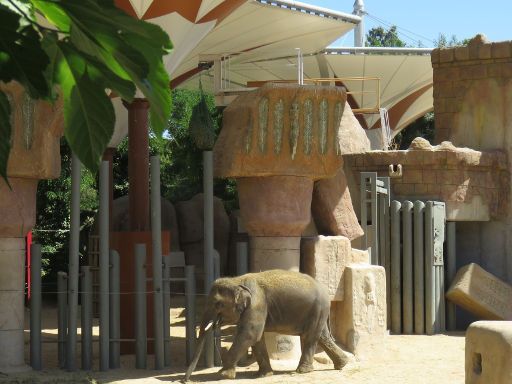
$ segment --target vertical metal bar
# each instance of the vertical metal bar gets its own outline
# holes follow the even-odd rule
[[[372,173],[371,180],[371,219],[372,231],[371,254],[372,265],[378,265],[379,250],[378,237],[378,224],[377,215],[378,211],[377,202],[377,173]]]
[[[438,267],[439,271],[439,287],[440,295],[439,293],[440,306],[440,310],[439,317],[440,321],[439,326],[440,327],[439,331],[441,332],[445,332],[446,330],[446,318],[445,295],[445,275],[444,266],[440,266]]]
[[[71,173],[71,191],[70,224],[69,252],[68,269],[68,330],[66,347],[67,359],[67,368],[70,372],[76,370],[77,321],[78,300],[79,246],[80,222],[80,193],[81,165],[77,156],[73,152],[72,156]]]
[[[237,242],[236,247],[236,258],[237,256],[236,265],[236,272],[238,276],[248,273],[248,246],[247,242]]]
[[[81,341],[81,352],[82,370],[92,370],[92,326],[93,312],[92,310],[93,302],[92,298],[93,294],[92,274],[89,266],[82,266],[81,269]]]
[[[391,196],[390,177],[383,177],[384,185],[388,192],[385,201],[384,211],[385,225],[384,227],[385,231],[385,244],[383,245],[385,253],[384,264],[386,276],[386,292],[387,314],[387,328],[389,329],[391,325],[391,273],[390,246],[391,242],[390,233],[390,208]]]
[[[195,305],[195,273],[193,264],[185,267],[185,276],[186,280],[185,285],[186,311],[186,353],[187,365],[191,362],[195,353],[196,340],[195,321],[196,316]]]
[[[135,259],[135,315],[135,339],[136,361],[136,369],[146,369],[147,365],[147,316],[146,293],[146,244],[136,244],[134,249]]]
[[[99,257],[100,293],[99,297],[100,301],[99,326],[100,336],[100,370],[105,371],[109,369],[109,345],[110,341],[109,328],[109,307],[110,303],[109,294],[109,165],[108,161],[102,161],[100,166],[99,185],[100,204],[99,205]]]
[[[435,328],[435,279],[433,262],[434,254],[433,218],[432,212],[433,210],[433,202],[428,201],[425,208],[425,330],[427,335],[433,335]]]
[[[360,175],[360,206],[361,210],[360,215],[361,226],[363,231],[362,244],[362,249],[368,249],[368,234],[367,211],[367,188],[366,190],[367,182],[367,173],[363,171]]]
[[[378,232],[379,246],[378,265],[385,267],[385,214],[384,210],[385,210],[386,195],[378,194]]]
[[[58,356],[59,368],[66,368],[66,350],[67,328],[67,273],[60,271],[57,274],[57,286],[58,316]]]
[[[110,368],[116,369],[120,367],[120,287],[120,264],[119,253],[115,250],[110,250],[110,261],[111,265],[110,272],[110,305],[109,324],[110,328],[109,332],[111,340],[109,352],[110,356]]]
[[[172,261],[170,255],[165,255],[167,256],[163,256],[163,284],[162,282],[163,290],[163,326],[164,348],[164,366],[168,368],[171,364],[171,354],[170,331],[170,270]]]
[[[30,307],[30,364],[33,370],[37,370],[38,371],[42,369],[41,350],[41,312],[42,308],[41,285],[41,248],[40,244],[31,243],[31,259],[30,280],[31,284]]]
[[[160,182],[160,162],[158,156],[151,156],[151,221],[152,243],[153,296],[154,302],[153,308],[154,310],[153,321],[154,325],[153,329],[154,337],[155,369],[159,370],[164,368],[164,347],[163,324],[164,319],[163,314],[162,274],[162,253],[161,230],[161,205]]]
[[[413,268],[413,238],[412,217],[413,203],[410,201],[404,201],[402,205],[402,237],[403,248],[402,251],[403,255],[402,266],[402,279],[403,283],[402,288],[403,316],[403,334],[413,334]]]
[[[424,212],[425,204],[419,200],[414,203],[414,332],[417,334],[425,334],[424,299],[425,292],[424,283]]]
[[[440,315],[440,268],[436,266],[434,266],[434,272],[435,282],[434,286],[435,290],[435,320],[434,329],[436,334],[440,332],[440,322],[441,324]]]
[[[401,246],[400,241],[400,214],[401,204],[397,201],[392,201],[390,210],[391,212],[391,313],[391,331],[395,334],[401,334],[401,273],[400,250]]]
[[[215,366],[221,366],[222,364],[220,354],[221,343],[220,332],[220,327],[216,326],[213,331],[214,335],[214,362]],[[220,256],[217,250],[214,250],[214,278],[216,279],[220,277]]]
[[[446,263],[447,269],[447,281],[446,286],[450,286],[453,281],[456,271],[456,222],[447,222],[447,259]],[[456,317],[455,304],[449,302],[447,305],[447,329],[450,331],[456,331]]]
[[[204,282],[205,294],[209,293],[213,281],[214,267],[213,257],[214,245],[213,188],[213,155],[212,151],[203,151],[203,185],[204,207],[204,267],[205,275]],[[205,363],[206,367],[210,368],[214,366],[214,345],[213,332],[208,332],[205,338]]]

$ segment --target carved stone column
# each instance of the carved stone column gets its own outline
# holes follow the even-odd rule
[[[10,372],[28,369],[24,360],[24,285],[25,237],[35,224],[36,214],[36,194],[38,180],[60,177],[60,141],[63,131],[62,103],[56,102],[53,106],[46,102],[32,100],[19,84],[12,82],[7,84],[0,83],[0,89],[5,92],[11,105],[12,147],[8,161],[7,174],[12,190],[8,187],[4,180],[0,179],[0,372]]]

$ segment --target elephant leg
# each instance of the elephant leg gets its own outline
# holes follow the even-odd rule
[[[333,361],[335,369],[341,370],[351,359],[353,355],[341,349],[335,342],[332,336],[326,322],[320,334],[319,342],[321,347],[323,348],[331,360]]]
[[[258,377],[265,377],[273,375],[272,367],[271,367],[267,349],[264,338],[263,336],[253,347],[253,352],[256,358],[256,360],[259,366]]]
[[[313,360],[316,349],[318,338],[318,334],[319,332],[315,329],[314,329],[307,332],[301,336],[301,342],[302,352],[298,367],[296,371],[299,373],[305,373],[313,371]]]

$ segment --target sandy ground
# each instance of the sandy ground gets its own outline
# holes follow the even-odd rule
[[[255,380],[262,384],[312,383],[389,384],[464,384],[464,334],[430,336],[387,336],[382,352],[363,361],[355,361],[349,364],[341,371],[334,370],[332,364],[315,363],[315,371],[307,374],[298,374],[294,372],[296,363],[273,361],[274,376],[255,379],[256,364],[246,367],[238,367],[236,383],[251,383]],[[0,383],[130,383],[154,383],[179,382],[183,377],[186,369],[184,351],[184,321],[182,308],[171,308],[171,322],[172,368],[159,371],[153,370],[153,355],[148,358],[148,370],[134,370],[134,356],[121,356],[121,369],[98,372],[98,342],[94,347],[94,370],[90,372],[68,372],[58,369],[57,352],[56,309],[52,306],[46,306],[43,312],[43,371],[12,374],[0,373]],[[203,369],[199,367],[192,376],[192,382],[211,383],[222,380],[217,373],[219,368]],[[29,361],[29,334],[26,330],[26,361]],[[80,367],[80,343],[77,347],[77,366]],[[97,319],[95,319],[94,335],[98,335]]]

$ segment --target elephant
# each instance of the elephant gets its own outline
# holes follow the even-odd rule
[[[258,375],[263,377],[273,375],[267,350],[263,336],[263,332],[276,332],[282,334],[301,336],[302,353],[296,372],[305,373],[313,370],[313,358],[318,343],[332,360],[336,369],[342,369],[349,361],[352,355],[339,347],[332,337],[329,326],[330,300],[326,288],[310,276],[302,273],[282,270],[270,270],[257,273],[250,273],[236,277],[217,279],[213,284],[207,298],[206,307],[200,325],[198,344],[194,357],[186,373],[184,381],[188,381],[196,365],[204,345],[206,332],[220,325],[237,325],[235,334],[231,348],[224,354],[222,367],[220,372],[223,377],[233,379],[237,376],[235,368],[241,358],[246,355],[248,348],[252,347],[253,354],[259,366]]]

